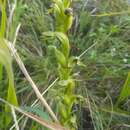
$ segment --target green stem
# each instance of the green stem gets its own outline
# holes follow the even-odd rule
[[[4,65],[0,64],[0,83],[2,81],[3,73],[3,66]]]
[[[4,0],[4,2],[2,4],[2,18],[0,32],[0,37],[4,38],[6,25],[6,0]]]

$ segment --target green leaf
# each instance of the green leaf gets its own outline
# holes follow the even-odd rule
[[[56,6],[57,5],[59,8],[61,13],[63,13],[64,8],[63,1],[61,0],[53,0]]]
[[[25,106],[27,107],[23,107],[24,110],[29,112],[33,112],[35,114],[48,121],[51,121],[51,119],[49,115],[48,114],[48,113],[44,112],[46,111],[43,111],[41,107],[31,107]]]
[[[0,65],[0,82],[2,80],[3,74],[3,67],[1,63]]]
[[[64,6],[65,8],[69,8],[70,5],[72,0],[63,0]]]
[[[56,17],[57,21],[58,19],[59,21],[62,16],[63,11],[62,10],[57,4],[54,4],[53,10],[54,8],[54,13]]]
[[[127,78],[123,87],[119,96],[116,104],[118,105],[119,104],[123,101],[130,96],[130,73],[129,71]]]
[[[12,22],[10,27],[9,36],[8,38],[11,42],[13,40],[15,36],[15,32],[18,25],[20,23],[22,14],[24,14],[25,10],[27,7],[27,5],[25,4],[23,4],[22,0],[18,1],[17,0],[17,5],[14,12]]]
[[[4,2],[1,1],[0,3],[2,3],[1,7],[2,9],[2,17],[0,31],[0,37],[4,38],[5,31],[6,23],[6,0],[2,1]]]
[[[44,39],[46,37],[54,37],[55,36],[54,32],[48,31],[49,32],[44,32],[43,35]]]
[[[52,32],[48,31],[50,32],[44,32],[43,35],[44,38],[49,38],[54,37],[58,39],[61,43],[62,47],[62,51],[66,58],[69,56],[70,50],[69,40],[67,36],[65,36],[67,35],[61,32]]]
[[[56,37],[59,39],[62,45],[62,51],[66,57],[68,57],[70,52],[70,48],[69,41],[68,37],[66,36],[67,35],[61,32],[55,32]]]
[[[66,108],[64,104],[60,103],[59,102],[59,107],[60,109],[59,110],[63,120],[64,118],[65,120],[69,118],[68,115],[67,110],[64,108]]]
[[[49,46],[49,47],[54,49],[55,50],[55,54],[59,64],[60,64],[60,65],[65,67],[66,65],[66,59],[63,53],[60,51],[54,46]]]
[[[5,68],[7,72],[8,76],[9,83],[7,93],[7,101],[16,106],[18,105],[16,94],[14,86],[14,79],[12,67],[12,58],[9,50],[6,43],[7,41],[3,39],[0,39],[0,62]],[[7,126],[10,122],[12,118],[10,116],[6,116],[5,118],[6,120],[6,124]],[[9,113],[10,112],[11,112],[10,108],[7,106],[5,106],[5,112]]]
[[[70,119],[71,123],[76,125],[76,115],[73,115]]]

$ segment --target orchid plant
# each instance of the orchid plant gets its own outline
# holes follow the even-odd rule
[[[60,91],[58,95],[59,98],[57,106],[58,106],[58,112],[61,123],[65,126],[71,130],[73,130],[77,129],[76,120],[76,116],[74,112],[73,111],[73,107],[74,105],[77,101],[77,97],[78,97],[75,93],[75,80],[73,77],[73,69],[78,62],[79,62],[79,58],[78,57],[70,56],[70,42],[68,37],[67,34],[72,25],[74,17],[73,14],[73,9],[70,7],[72,2],[71,0],[53,0],[53,2],[51,8],[50,10],[49,8],[49,12],[53,14],[55,22],[54,21],[55,27],[55,31],[44,32],[43,34],[43,38],[45,39],[49,39],[51,38],[56,39],[59,44],[57,45],[53,44],[48,47],[54,50],[57,61],[58,66],[59,84]]]

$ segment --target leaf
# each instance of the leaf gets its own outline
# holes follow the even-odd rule
[[[67,36],[65,36],[67,35],[61,32],[52,32],[48,31],[50,32],[45,32],[43,33],[43,37],[47,38],[45,37],[49,38],[53,37],[57,38],[60,42],[62,46],[62,51],[66,58],[69,56],[70,50],[69,40]]]
[[[68,114],[66,109],[64,108],[66,108],[64,104],[60,103],[59,106],[60,109],[59,110],[62,117],[62,118],[66,120],[67,118],[68,120]]]
[[[129,112],[125,110],[119,109],[121,108],[114,107],[112,111],[112,108],[110,106],[107,106],[103,107],[99,107],[100,110],[108,113],[112,113],[114,115],[122,117],[129,118],[130,116],[129,117],[130,113],[130,112]]]
[[[63,127],[58,123],[58,124],[46,121],[37,116],[33,114],[28,112],[29,113],[25,113],[23,114],[34,120],[43,126],[44,126],[50,129],[51,130],[67,130],[67,129]]]
[[[45,37],[54,37],[55,36],[54,32],[48,31],[49,32],[44,32],[43,35]]]
[[[9,50],[6,44],[7,41],[1,38],[0,41],[0,62],[5,68],[7,72],[9,82],[8,86],[7,95],[7,101],[16,106],[18,105],[16,94],[14,86],[14,80],[12,66],[12,58]],[[4,117],[6,118],[6,125],[8,125],[10,123],[11,119],[12,118],[8,116]],[[5,112],[9,113],[10,112],[12,111],[8,108],[10,107],[5,106]]]
[[[130,73],[129,71],[127,78],[123,87],[121,91],[116,104],[118,105],[123,101],[130,96]]]
[[[76,127],[76,118],[77,120],[76,115],[73,115],[70,119],[71,123],[75,125]]]
[[[65,8],[69,8],[70,5],[72,0],[63,0],[64,6]]]
[[[5,100],[1,98],[0,97],[0,102],[4,103],[10,107],[14,108],[15,110],[21,113],[27,117],[40,124],[43,126],[45,126],[45,127],[50,129],[51,130],[68,130],[66,128],[62,126],[58,123],[54,123],[49,121],[46,121],[38,116],[33,114],[29,112],[26,112],[18,107],[15,106],[11,104]]]
[[[24,14],[25,10],[27,7],[27,5],[22,3],[22,1],[18,1],[17,3],[17,7],[16,5],[15,10],[13,16],[12,22],[9,27],[11,28],[9,32],[9,38],[7,39],[10,39],[12,41],[13,40],[15,36],[15,32],[18,25],[21,20],[21,15]]]
[[[62,51],[67,58],[69,55],[70,49],[69,40],[67,36],[65,36],[67,35],[61,32],[55,32],[56,37],[59,39],[62,44]]]
[[[3,74],[3,67],[1,63],[0,65],[0,82],[2,80]]]
[[[57,5],[60,10],[61,13],[63,13],[64,8],[63,1],[61,0],[53,0],[55,4],[56,5]]]
[[[54,4],[54,8],[53,6],[54,10],[54,12],[58,20],[59,19],[62,17],[61,10],[57,4]]]
[[[65,67],[66,65],[66,59],[62,52],[58,50],[55,46],[49,46],[49,47],[54,49],[55,50],[55,54],[59,64],[60,64],[60,65]]]
[[[1,3],[2,13],[2,17],[0,31],[0,37],[2,37],[3,38],[5,33],[6,19],[6,0],[4,0],[4,2],[1,1],[2,5]]]
[[[49,114],[45,112],[41,109],[43,108],[37,107],[31,107],[25,106],[27,107],[23,107],[23,109],[29,112],[33,112],[35,114],[48,121],[51,121],[51,119],[49,115],[47,115]]]

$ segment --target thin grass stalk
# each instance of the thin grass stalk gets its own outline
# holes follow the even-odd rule
[[[43,126],[44,126],[52,130],[68,130],[58,124],[53,123],[49,122],[46,121],[40,118],[35,115],[31,114],[33,113],[26,112],[23,110],[17,107],[12,105],[8,102],[1,98],[0,97],[0,101],[4,103],[10,107],[14,107],[12,108],[19,112],[31,119],[35,121]]]
[[[53,85],[57,82],[59,78],[56,78],[48,87],[42,94],[42,97],[45,93],[46,95],[46,91],[47,93],[52,86],[53,88]],[[32,107],[36,107],[38,104],[39,99],[36,99],[32,105],[30,106]],[[18,120],[19,123],[24,117],[24,115],[22,115]],[[15,123],[10,129],[11,130],[15,127]],[[28,118],[26,116],[25,122]]]
[[[3,1],[1,7],[2,5],[2,17],[0,31],[0,37],[3,38],[4,38],[5,34],[6,26],[6,0]]]
[[[4,65],[0,64],[0,82],[1,82],[3,75],[3,66]]]
[[[81,58],[82,57],[90,50],[97,44],[97,42],[95,43],[88,48],[77,57]]]
[[[6,36],[5,34],[7,33],[6,26],[7,22],[6,9],[6,0],[2,0],[4,1],[0,1],[0,5],[2,13],[1,25],[0,30],[0,55],[1,53],[0,62],[1,62],[0,69],[0,80],[2,79],[3,75],[3,68],[4,66],[7,73],[8,84],[7,95],[2,96],[7,99],[7,101],[17,106],[18,104],[18,103],[15,90],[14,83],[14,77],[12,67],[12,58],[7,46],[6,45]],[[12,119],[10,116],[4,115],[3,121],[4,119],[5,121],[5,125],[4,127],[8,126]],[[5,106],[4,107],[4,112],[6,113],[10,113],[11,111],[9,107]]]
[[[11,105],[12,114],[14,121],[16,130],[21,130],[19,128],[17,119],[15,111],[13,107]]]
[[[17,38],[21,25],[20,23],[19,23],[16,29],[15,36],[13,41],[13,45],[15,45]]]
[[[115,12],[112,12],[100,14],[92,15],[90,16],[103,17],[108,17],[121,15],[128,14],[130,14],[130,10],[126,10],[128,11]]]
[[[10,13],[9,17],[8,22],[7,34],[7,38],[8,38],[10,27],[12,26],[14,13],[17,6],[17,0],[14,0],[13,5],[12,3],[12,7],[11,9],[11,4],[8,0],[8,2]]]
[[[46,101],[40,92],[30,76],[27,71],[24,65],[24,64],[16,51],[16,49],[15,49],[13,44],[9,42],[7,42],[7,45],[9,49],[14,57],[20,68],[26,78],[32,87],[36,95],[43,105],[47,110],[53,119],[54,121],[59,122],[56,116]]]

